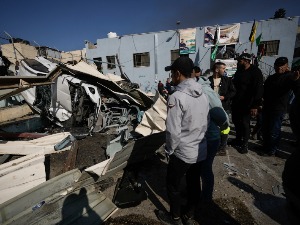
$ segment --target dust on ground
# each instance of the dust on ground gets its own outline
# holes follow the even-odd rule
[[[215,184],[214,193],[214,204],[197,211],[196,219],[201,225],[222,224],[262,225],[269,224],[287,224],[285,210],[285,199],[280,189],[281,181],[281,175],[285,161],[289,154],[294,149],[293,145],[294,141],[289,124],[283,126],[282,152],[280,157],[264,157],[259,155],[258,149],[261,148],[261,141],[255,140],[250,141],[249,149],[249,154],[241,154],[235,149],[229,146],[227,149],[227,156],[216,156],[214,163]],[[154,153],[152,158],[131,166],[127,169],[136,173],[136,180],[147,195],[147,199],[137,203],[133,206],[119,207],[119,209],[104,225],[134,224],[135,225],[157,224],[161,224],[155,214],[155,210],[169,210],[165,181],[167,162],[164,156],[163,146]],[[92,136],[88,136],[84,139],[78,141],[78,149],[76,161],[76,167],[82,169],[93,165],[106,159],[105,150],[108,141],[107,134],[96,133]],[[109,198],[113,200],[116,194],[116,187],[118,183],[123,176],[125,172],[120,172],[112,176],[95,184],[98,189],[103,192]],[[50,157],[52,176],[57,176],[63,172],[63,163],[67,153],[62,152],[59,154],[52,154]]]

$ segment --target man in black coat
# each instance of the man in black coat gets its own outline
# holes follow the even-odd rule
[[[298,179],[299,179],[299,175],[298,171],[300,171],[300,144],[294,150],[286,161],[282,175],[282,184],[284,189],[286,200],[286,207],[288,219],[291,225],[296,225],[300,224],[300,185]],[[300,123],[298,117],[300,114],[300,91],[295,92],[295,97],[294,101],[292,105],[292,114],[296,117],[290,120],[290,121],[293,132],[297,140],[300,140]],[[296,84],[299,85],[299,78]]]
[[[232,80],[234,85],[236,89],[236,93],[232,100],[232,120],[235,126],[236,135],[236,139],[231,142],[231,145],[236,146],[241,154],[248,153],[248,142],[250,135],[250,124],[251,116],[255,117],[257,114],[259,106],[261,106],[262,102],[263,90],[263,76],[261,70],[257,67],[251,64],[252,59],[251,55],[247,53],[242,53],[238,58],[237,70]]]
[[[269,76],[266,80],[264,84],[264,89],[263,116],[263,149],[266,154],[267,155],[271,156],[276,154],[278,150],[281,137],[281,126],[285,112],[286,114],[288,105],[290,92],[293,90],[296,85],[299,78],[299,71],[290,72],[288,66],[288,59],[285,57],[280,57],[275,60],[274,66],[275,70],[275,74]]]

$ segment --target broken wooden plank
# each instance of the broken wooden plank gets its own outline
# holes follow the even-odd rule
[[[59,133],[50,135],[32,140],[28,141],[8,141],[5,143],[1,143],[0,146],[0,154],[6,154],[23,155],[36,154],[36,153],[45,155],[43,154],[57,153],[54,149],[54,145],[58,143],[65,138],[71,133],[67,132],[61,132],[63,133]]]
[[[49,135],[45,133],[37,133],[23,132],[19,133],[21,132],[13,132],[15,133],[9,132],[0,132],[0,137],[4,138],[5,139],[16,139],[23,138],[34,139],[43,137]]]
[[[20,118],[26,115],[31,114],[33,113],[32,109],[26,104],[24,104],[22,105],[14,106],[2,108],[0,110],[0,124],[4,122],[10,121],[16,119],[16,118]]]
[[[63,168],[63,172],[66,172],[71,170],[75,168],[76,159],[78,150],[78,142],[75,140],[72,144],[70,151],[69,150],[67,158],[64,169]]]

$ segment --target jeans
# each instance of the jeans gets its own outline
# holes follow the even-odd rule
[[[225,150],[227,146],[227,142],[228,138],[229,135],[227,134],[221,134],[221,140],[220,144],[219,149],[221,149]]]
[[[213,194],[214,183],[213,164],[214,159],[218,150],[219,145],[220,143],[220,139],[216,139],[218,140],[208,140],[207,143],[207,156],[206,160],[204,160],[201,166],[201,175],[200,175],[202,183],[202,190],[201,201],[204,202],[209,202],[212,200]]]
[[[200,199],[201,190],[200,179],[201,165],[203,161],[192,164],[185,163],[185,162],[178,158],[174,154],[170,156],[167,171],[167,192],[169,200],[170,208],[171,215],[176,218],[181,216],[181,182],[185,175],[186,176],[187,194],[187,199],[186,214],[191,218],[194,214],[195,209]]]
[[[275,154],[278,149],[281,137],[281,127],[283,119],[284,113],[282,112],[274,112],[266,110],[264,110],[263,113],[263,132],[264,150],[268,153]]]

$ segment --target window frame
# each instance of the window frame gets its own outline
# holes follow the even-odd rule
[[[279,52],[280,40],[272,40],[270,41],[261,41],[258,47],[257,55],[266,56],[271,56],[278,55]],[[263,48],[263,53],[262,51]]]
[[[148,52],[144,52],[142,53],[134,53],[133,56],[133,66],[137,68],[140,67],[150,67],[150,53]]]
[[[94,63],[97,67],[98,72],[99,71],[102,71],[103,67],[102,69],[102,57],[95,57],[97,58],[93,58],[94,62]]]
[[[106,56],[107,64],[107,69],[110,70],[116,68],[116,59],[115,55],[111,55],[113,56]]]
[[[170,51],[171,59],[171,64],[173,64],[176,59],[180,57],[180,50],[179,49],[175,49]]]

